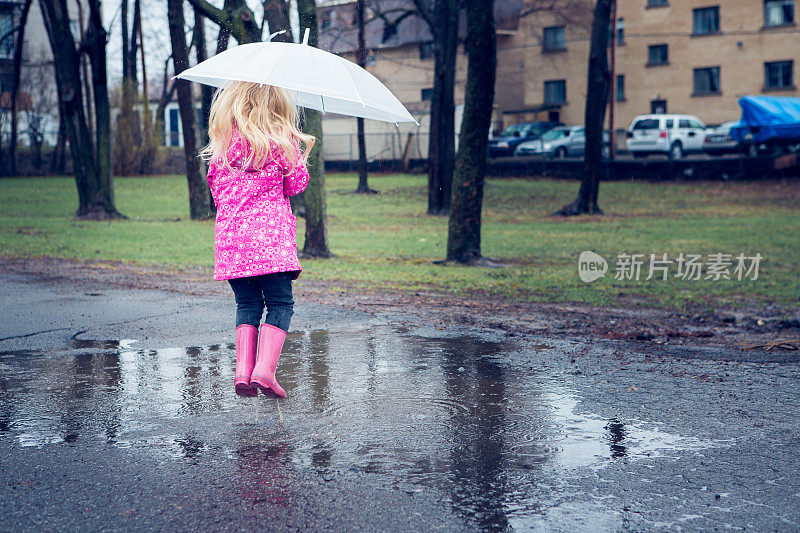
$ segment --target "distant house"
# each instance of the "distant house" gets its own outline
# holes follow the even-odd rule
[[[38,0],[33,0],[27,19],[22,50],[23,56],[20,86],[18,90],[17,106],[18,112],[18,143],[23,146],[29,143],[31,133],[41,133],[40,139],[46,144],[52,145],[56,143],[58,132],[58,113],[55,76],[52,65],[52,55]],[[16,29],[19,23],[23,2],[18,0],[0,0],[0,92],[0,132],[5,140],[10,132],[10,120],[8,116],[11,109],[10,95],[13,88],[13,59],[17,36]],[[74,0],[67,0],[69,11],[77,14],[77,5]]]
[[[177,100],[173,100],[166,105],[164,114],[163,127],[163,133],[164,145],[168,147],[183,147],[183,130],[180,118],[179,108]],[[202,117],[201,106],[199,102],[199,94],[194,100],[196,109],[197,125],[202,124]]]
[[[55,143],[58,117],[55,96],[55,82],[52,72],[52,65],[49,47],[39,11],[38,1],[30,7],[23,47],[23,59],[21,73],[21,86],[18,91],[17,99],[18,123],[18,144],[22,146],[29,144],[30,133],[41,139],[40,129],[44,135],[44,142]],[[5,144],[11,130],[11,93],[13,89],[13,62],[18,28],[23,2],[15,0],[0,1],[0,135]],[[28,118],[32,119],[33,133],[29,131]]]

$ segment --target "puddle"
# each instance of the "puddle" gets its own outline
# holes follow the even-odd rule
[[[283,426],[279,424],[274,400],[237,398],[232,391],[235,356],[232,344],[136,351],[136,340],[85,341],[74,338],[63,352],[0,352],[0,438],[11,438],[19,447],[78,446],[86,442],[160,454],[173,461],[245,461],[254,468],[275,461],[316,472],[327,482],[337,472],[375,474],[412,497],[427,485],[449,492],[453,508],[482,528],[497,529],[538,524],[555,487],[584,468],[600,469],[616,461],[629,461],[685,453],[716,445],[698,439],[671,434],[644,420],[608,419],[586,411],[577,392],[562,378],[529,369],[530,353],[513,344],[490,342],[472,337],[424,338],[378,326],[364,331],[332,333],[320,330],[289,335],[279,369],[279,378],[291,399],[282,403]],[[592,508],[591,513],[600,513],[594,523],[617,519]],[[551,348],[540,344],[532,350]]]

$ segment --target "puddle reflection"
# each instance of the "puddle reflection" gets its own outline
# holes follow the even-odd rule
[[[83,441],[99,439],[113,446],[140,448],[184,461],[231,460],[241,475],[242,499],[279,505],[292,500],[289,468],[309,468],[329,480],[338,472],[369,472],[386,476],[395,488],[412,493],[427,485],[443,488],[450,496],[453,508],[483,529],[504,529],[540,512],[556,478],[581,467],[600,468],[612,461],[625,461],[711,446],[701,440],[664,433],[640,421],[608,419],[580,410],[580,398],[559,378],[520,370],[514,363],[528,358],[517,346],[466,337],[432,339],[378,327],[367,331],[341,332],[314,331],[289,334],[278,372],[290,399],[282,404],[285,425],[278,426],[274,400],[236,398],[231,387],[236,357],[232,344],[157,350],[134,350],[135,341],[72,341],[63,352],[0,352],[0,438],[13,438],[19,446],[78,445]]]

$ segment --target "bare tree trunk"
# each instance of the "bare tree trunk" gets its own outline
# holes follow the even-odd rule
[[[327,235],[327,225],[324,168],[324,161],[322,153],[322,120],[319,111],[305,110],[304,131],[309,134],[315,136],[316,142],[311,152],[308,162],[309,166],[310,180],[308,186],[303,194],[303,199],[306,210],[306,228],[303,254],[312,257],[330,257],[331,253],[328,246]],[[310,30],[309,46],[318,46],[318,36],[317,9],[315,0],[297,0],[297,4],[300,26],[300,34],[303,35],[305,27]]]
[[[448,229],[447,260],[470,264],[481,264],[481,215],[489,128],[491,123],[497,60],[496,51],[496,33],[494,17],[494,0],[466,0],[467,22],[468,71],[465,93],[465,104],[453,179],[454,183]]]
[[[368,181],[367,155],[364,122],[364,118],[357,118],[358,167],[359,178],[356,193],[376,193],[378,192],[369,188]],[[366,57],[367,53],[365,39],[364,0],[358,0],[356,5],[357,11],[358,41],[357,56],[357,63],[361,68],[366,68]]]
[[[434,38],[434,79],[430,112],[430,123],[428,169],[428,215],[446,215],[449,211],[451,199],[452,177],[455,155],[455,115],[454,93],[456,60],[458,37],[459,0],[436,0],[434,8],[431,28]]]
[[[82,80],[84,85],[84,101],[83,103],[86,115],[88,127],[94,132],[95,127],[95,120],[92,102],[93,88],[92,88],[89,62],[88,58],[81,55],[80,59]]]
[[[33,164],[34,168],[38,171],[41,171],[42,163],[42,142],[41,137],[36,140],[31,142],[34,149],[34,153]]]
[[[16,149],[18,133],[18,115],[17,102],[21,77],[21,71],[25,28],[29,11],[33,0],[26,0],[23,6],[19,21],[19,28],[16,35],[15,46],[13,61],[13,79],[11,93],[11,126],[9,148],[9,174],[13,176],[17,174],[16,161]]]
[[[130,46],[128,51],[130,70],[130,78],[138,89],[137,54],[139,46],[143,46],[143,42],[141,28],[141,0],[134,0],[134,9],[131,34]]]
[[[139,166],[141,144],[141,134],[137,118],[133,109],[134,95],[139,91],[134,77],[136,58],[130,54],[131,42],[136,43],[136,34],[130,35],[128,29],[128,0],[122,0],[120,22],[122,46],[122,67],[121,100],[120,111],[116,120],[114,136],[115,144],[114,163],[114,170],[117,175],[129,175],[134,173]],[[136,24],[134,20],[134,32]]]
[[[205,179],[201,176],[198,156],[196,126],[196,112],[193,102],[190,82],[177,79],[175,81],[183,133],[184,149],[190,205],[190,215],[193,220],[204,220],[214,217],[209,189]],[[188,69],[189,63],[188,51],[184,31],[185,22],[183,10],[183,0],[167,0],[170,38],[175,76]]]
[[[164,115],[166,106],[172,101],[176,86],[175,82],[170,80],[169,71],[169,64],[172,60],[172,54],[164,61],[164,66],[161,98],[160,98],[155,115],[156,121],[161,120]]]
[[[588,69],[587,94],[585,112],[585,136],[586,142],[582,182],[576,200],[552,214],[556,216],[574,216],[582,214],[602,214],[598,201],[599,182],[604,171],[602,156],[602,132],[611,81],[608,62],[608,52],[609,22],[612,0],[597,0],[593,17]]]
[[[305,240],[303,251],[304,256],[326,258],[332,256],[328,246],[327,231],[326,195],[325,187],[324,160],[322,154],[322,121],[320,112],[311,110],[305,110],[304,129],[305,133],[314,135],[317,139],[308,160],[308,166],[310,177],[309,183],[305,191],[302,195],[306,222]],[[299,0],[299,3],[307,0]]]
[[[79,198],[79,206],[76,217],[96,220],[122,217],[114,207],[113,188],[108,165],[108,130],[105,128],[105,146],[96,151],[84,112],[80,70],[80,58],[69,26],[69,15],[65,0],[40,0],[40,5],[52,51],[58,80],[59,99],[62,116],[69,139]],[[107,93],[102,92],[105,88],[105,33],[99,25],[99,11],[94,10],[87,43],[89,52],[99,64],[93,77],[98,86],[95,92],[95,103],[103,107],[102,99],[105,95],[105,114],[108,110]],[[104,112],[101,108],[98,112],[98,130],[104,130],[100,123]],[[99,167],[100,162],[104,164],[103,169]]]
[[[224,26],[220,25],[218,34],[216,50],[216,54],[218,54],[226,50],[227,50],[231,34],[230,30]],[[224,3],[223,10],[227,10],[231,9],[232,0],[225,0]]]
[[[93,93],[90,74],[89,59],[80,53],[80,63],[82,78],[84,86],[84,99],[83,103],[87,119],[88,127],[93,132],[95,128],[95,123],[93,107]],[[84,21],[83,2],[77,2],[78,16],[78,23],[81,33],[81,40],[80,44],[84,42],[85,36],[84,32],[86,27]]]
[[[145,57],[143,33],[141,19],[141,10],[135,10],[135,15],[136,19],[135,24],[138,33],[142,78],[142,84],[141,101],[142,105],[143,145],[140,155],[139,164],[139,174],[150,174],[152,167],[152,162],[157,152],[157,143],[158,136],[154,134],[154,127],[157,131],[159,121],[157,114],[154,121],[150,111],[150,103],[149,90]],[[137,6],[140,0],[136,0]]]
[[[364,119],[359,117],[357,119],[357,133],[358,155],[358,171],[359,175],[358,184],[356,191],[357,193],[372,194],[377,194],[378,191],[371,189],[368,184],[368,167],[366,147],[365,128]]]
[[[123,80],[126,80],[130,78],[130,69],[129,62],[130,58],[129,51],[129,36],[128,23],[129,19],[128,12],[129,3],[128,0],[121,0],[120,9],[120,23],[122,47],[122,72]]]
[[[201,122],[197,131],[200,148],[207,145],[209,141],[209,135],[208,131],[210,118],[210,113],[214,90],[211,86],[203,84],[200,86],[201,92]],[[193,32],[193,36],[197,61],[199,63],[207,59],[207,52],[205,32],[205,19],[196,9],[194,12],[194,20],[195,26]],[[204,160],[200,158],[199,162],[201,169],[200,171],[202,175],[207,175],[208,169],[208,163]],[[212,196],[210,199],[212,211],[217,211]]]
[[[204,146],[209,143],[208,128],[210,115],[210,111],[214,90],[210,85],[201,84],[201,110],[202,124],[200,124],[199,135],[200,145]],[[194,25],[193,35],[195,47],[195,52],[198,64],[208,58],[206,45],[204,17],[196,9],[194,12]]]
[[[270,34],[283,30],[286,32],[275,36],[272,41],[287,42],[293,42],[293,35],[290,23],[290,0],[264,0],[263,4],[264,12],[264,20],[266,20]]]
[[[57,101],[57,105],[59,116],[59,123],[56,144],[53,153],[50,166],[50,171],[55,174],[61,175],[66,173],[66,140],[67,136],[65,120],[64,121],[65,112],[63,108],[63,103],[60,96],[62,94],[61,85],[57,70],[53,61],[54,70],[53,74],[56,82]]]
[[[100,0],[89,0],[90,14],[89,23],[85,43],[87,47],[92,69],[93,100],[95,113],[95,138],[96,160],[98,178],[109,199],[112,206],[114,202],[114,195],[111,174],[111,141],[110,106],[107,83],[106,56],[107,33],[102,24]]]
[[[53,151],[50,166],[50,172],[59,175],[65,173],[66,157],[65,158],[66,142],[66,137],[65,124],[60,104],[59,105],[59,126],[57,136],[56,144]],[[59,90],[58,94],[62,94]]]

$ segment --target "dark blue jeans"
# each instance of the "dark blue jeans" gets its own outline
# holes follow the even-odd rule
[[[265,308],[268,312],[264,322],[287,332],[293,315],[292,272],[279,272],[264,275],[232,279],[228,280],[234,293],[237,305],[236,320],[236,327],[246,323],[258,328]]]

